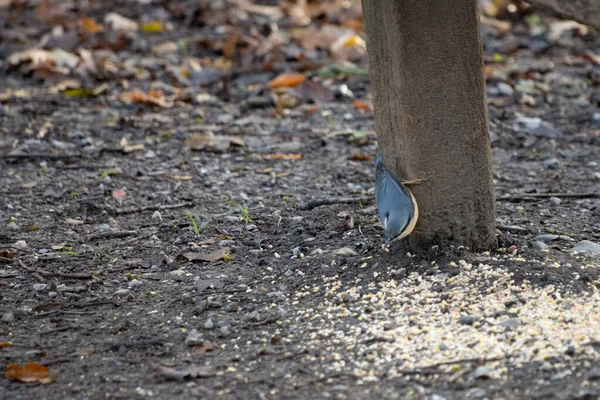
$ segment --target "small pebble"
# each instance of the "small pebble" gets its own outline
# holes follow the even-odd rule
[[[545,160],[543,164],[546,169],[553,170],[558,169],[560,163],[558,159],[556,158],[550,158],[552,159]]]
[[[54,291],[50,291],[48,294],[49,297],[52,298],[53,298],[57,297],[58,293]]]
[[[546,243],[553,241],[559,238],[559,236],[558,235],[548,234],[542,234],[544,235],[539,235],[534,238],[536,241],[540,241]]]
[[[257,249],[251,249],[253,250],[249,250],[249,253],[254,256],[257,257],[259,257],[262,253],[262,251]]]
[[[15,321],[16,320],[15,316],[12,312],[8,311],[9,312],[5,312],[2,316],[2,320],[7,323],[11,323]]]
[[[570,251],[572,252],[585,253],[596,254],[600,254],[600,244],[592,242],[587,240],[583,240],[576,244]]]
[[[20,229],[20,228],[13,220],[6,225],[6,230],[11,231],[19,231]]]
[[[561,204],[562,202],[563,201],[559,198],[555,197],[551,197],[550,196],[549,201],[552,205],[557,206]]]
[[[195,346],[199,345],[203,343],[203,339],[201,337],[199,333],[196,329],[192,329],[188,334],[185,340],[186,345],[191,346]]]
[[[548,245],[541,241],[537,240],[533,242],[532,243],[532,247],[537,250],[544,250],[548,249]]]
[[[249,321],[258,322],[262,319],[261,318],[260,315],[258,311],[254,311],[252,312],[247,314],[246,317]]]
[[[249,225],[245,225],[247,226],[245,227],[247,231],[254,231],[258,229],[258,227],[254,224],[247,224]]]
[[[213,329],[214,327],[214,323],[212,319],[213,318],[208,318],[205,323],[204,326],[205,329]]]
[[[475,316],[471,315],[462,315],[464,316],[460,316],[458,321],[460,324],[467,325],[472,325],[479,319]]]
[[[162,222],[163,220],[161,213],[158,210],[154,212],[151,218],[152,218],[153,221]]]
[[[225,326],[220,327],[219,332],[219,336],[221,337],[225,337],[229,336],[230,332],[230,329],[228,325],[223,325]]]
[[[510,318],[506,320],[499,323],[501,324],[498,325],[509,328],[514,328],[518,327],[521,323],[521,322],[519,319],[515,318]]]
[[[19,240],[17,241],[10,246],[18,250],[27,250],[29,247],[27,243],[23,240]]]
[[[239,310],[239,306],[235,303],[231,302],[226,305],[225,310],[228,312],[236,312]]]
[[[492,375],[493,371],[494,371],[492,367],[485,365],[484,366],[480,366],[476,368],[472,375],[474,379],[488,378]]]
[[[469,398],[476,399],[480,399],[486,397],[486,391],[481,388],[476,387],[469,389],[466,393],[466,397]]]
[[[36,283],[38,284],[33,284],[33,289],[37,291],[45,291],[48,286],[47,284],[41,283]]]
[[[130,292],[130,290],[126,288],[125,288],[117,290],[114,294],[116,296],[124,296],[129,294]]]
[[[140,280],[134,279],[130,281],[128,285],[130,289],[131,288],[138,287],[143,285],[143,284]]]

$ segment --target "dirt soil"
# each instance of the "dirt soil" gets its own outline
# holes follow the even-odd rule
[[[581,241],[600,242],[600,36],[594,30],[542,13],[521,12],[485,17],[482,26],[486,64],[500,250],[476,255],[463,248],[437,249],[414,257],[399,243],[382,252],[383,232],[374,211],[374,157],[377,148],[364,51],[359,36],[322,48],[294,36],[300,11],[269,3],[220,2],[120,1],[84,2],[0,1],[0,370],[34,361],[49,368],[51,384],[0,378],[0,399],[244,399],[369,398],[436,399],[600,399],[600,310],[598,255],[569,251]],[[331,9],[308,12],[310,36],[326,41],[321,26],[352,26],[357,10],[325,2]],[[305,76],[297,87],[288,80],[279,88],[268,82],[284,71]],[[130,29],[110,29],[110,12],[141,23]],[[41,44],[39,52],[18,54]]]

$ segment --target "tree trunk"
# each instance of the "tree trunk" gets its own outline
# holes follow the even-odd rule
[[[549,8],[555,12],[564,16],[564,17],[573,19],[581,23],[589,25],[597,29],[600,29],[600,0],[528,0],[528,2],[536,6],[545,7]]]
[[[410,187],[419,205],[420,217],[415,234],[411,235],[411,248],[425,248],[433,244],[450,244],[466,246],[475,251],[488,250],[496,246],[494,196],[490,144],[483,72],[483,60],[476,0],[363,0],[363,9],[369,59],[370,78],[373,91],[378,142],[386,165],[400,180],[427,179],[423,184]]]

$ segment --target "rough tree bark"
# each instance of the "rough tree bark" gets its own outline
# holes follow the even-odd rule
[[[555,12],[560,14],[567,18],[571,18],[581,23],[589,25],[597,29],[600,29],[600,0],[528,0],[528,2],[536,6],[545,7],[549,8]]]
[[[385,163],[401,180],[426,179],[423,184],[410,187],[420,207],[420,216],[416,234],[411,235],[411,248],[424,248],[433,244],[448,244],[463,245],[475,250],[488,250],[496,246],[494,194],[483,67],[483,60],[476,0],[363,0],[363,8],[371,83],[374,96],[375,117],[379,147],[383,154]]]

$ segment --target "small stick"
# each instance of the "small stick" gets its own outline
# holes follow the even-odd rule
[[[303,205],[298,207],[299,210],[311,210],[318,207],[325,205],[342,204],[365,203],[369,202],[374,199],[370,197],[361,197],[359,198],[338,198],[320,199],[312,200],[307,203]]]
[[[190,201],[185,203],[181,203],[170,205],[161,205],[149,206],[137,207],[126,209],[116,209],[116,213],[120,215],[124,214],[128,214],[142,212],[147,211],[166,210],[175,209],[194,206]]]
[[[130,236],[138,233],[137,229],[131,231],[110,231],[97,233],[92,235],[88,236],[88,240],[91,240],[103,238],[121,238]]]
[[[500,201],[517,201],[531,199],[548,198],[552,197],[563,198],[596,198],[600,197],[600,193],[596,193],[592,192],[588,193],[563,193],[560,192],[556,193],[531,193],[525,194],[505,195],[495,198]]]
[[[92,279],[94,274],[86,273],[67,273],[53,272],[35,269],[28,267],[19,259],[18,262],[20,266],[32,274],[38,281],[42,282],[46,282],[48,281],[42,277],[57,277],[73,279]]]

